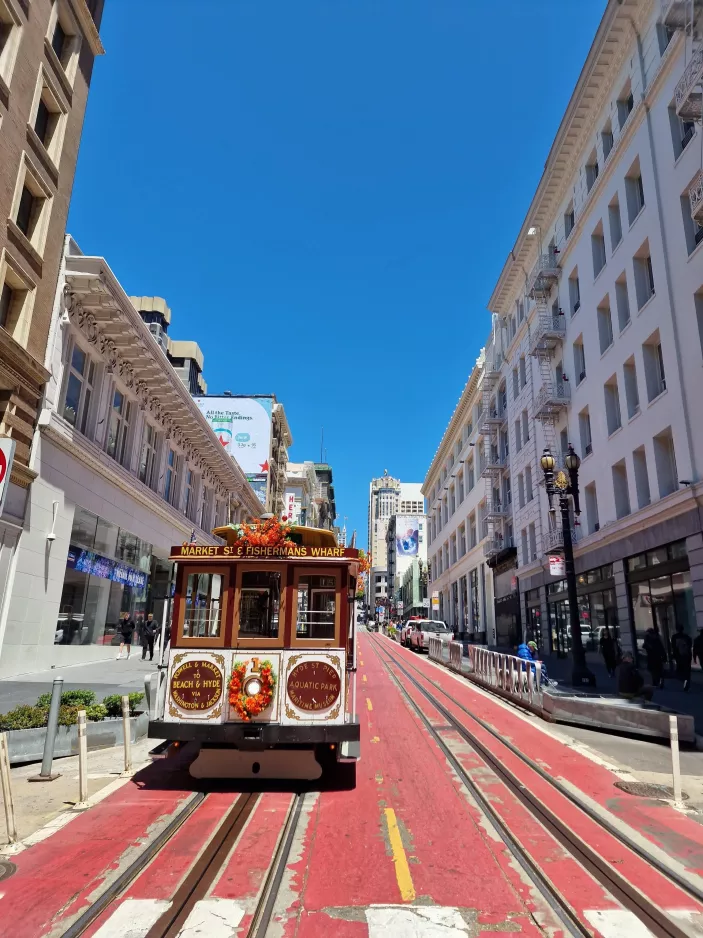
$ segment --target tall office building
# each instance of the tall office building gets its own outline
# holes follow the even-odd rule
[[[411,515],[424,515],[425,509],[424,498],[421,491],[422,483],[403,483],[391,476],[384,470],[383,476],[371,480],[370,487],[368,517],[368,545],[371,556],[371,568],[369,578],[368,602],[371,606],[380,600],[385,600],[389,593],[388,576],[387,543],[388,527],[392,517],[400,513]]]
[[[6,613],[3,598],[10,566],[24,522],[28,491],[36,474],[30,467],[30,452],[45,383],[50,378],[47,349],[69,205],[94,58],[104,52],[98,32],[104,0],[0,0],[0,217],[4,220],[0,232],[0,437],[15,441],[14,460],[0,524],[0,630]]]

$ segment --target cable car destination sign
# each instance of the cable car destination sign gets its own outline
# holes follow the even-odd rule
[[[330,547],[318,547],[297,545],[285,546],[274,546],[243,544],[236,544],[232,546],[201,546],[185,543],[177,547],[172,548],[171,559],[187,558],[192,559],[255,559],[259,560],[272,559],[339,559],[343,558],[358,559],[359,553],[358,548]]]

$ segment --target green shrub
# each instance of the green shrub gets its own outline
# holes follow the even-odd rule
[[[102,704],[94,704],[94,705],[86,707],[86,716],[88,721],[97,722],[104,720],[107,716],[107,708]]]
[[[96,700],[96,693],[90,690],[80,689],[76,690],[69,690],[62,693],[60,702],[62,706],[77,707],[81,706],[86,707],[93,705]],[[37,701],[37,706],[42,707],[49,708],[51,700],[51,692],[40,695]]]
[[[77,716],[79,708],[77,707],[71,707],[62,705],[59,710],[58,723],[59,726],[71,726],[77,723]]]
[[[107,711],[108,716],[114,717],[118,717],[122,715],[122,706],[121,695],[115,694],[106,696],[103,700],[103,704]],[[129,701],[130,712],[134,713],[138,705],[144,698],[144,693],[135,692],[128,695]]]
[[[46,727],[48,715],[48,710],[42,707],[26,705],[19,705],[4,715],[0,715],[0,731],[6,731],[37,728]]]

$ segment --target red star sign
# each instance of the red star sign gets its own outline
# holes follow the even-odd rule
[[[260,463],[260,468],[262,472],[266,472],[269,471],[269,465],[268,460],[261,464]]]

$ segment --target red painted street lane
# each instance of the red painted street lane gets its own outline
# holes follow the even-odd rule
[[[278,864],[277,851],[287,844],[287,823],[294,834],[289,854],[284,852],[269,935],[287,938],[398,938],[445,934],[451,938],[473,938],[507,932],[532,938],[564,936],[562,924],[447,759],[438,742],[412,706],[412,701],[538,868],[546,871],[556,890],[598,938],[653,935],[540,824],[439,711],[395,666],[404,663],[450,714],[467,727],[543,800],[645,892],[655,895],[661,908],[697,912],[696,903],[566,802],[458,707],[459,702],[499,729],[504,738],[516,740],[555,775],[577,780],[586,795],[598,794],[608,807],[606,778],[612,794],[614,775],[450,674],[382,637],[360,636],[358,703],[362,728],[362,755],[355,790],[340,789],[336,775],[305,786],[300,797],[288,783],[272,784],[252,801],[252,810],[220,852],[207,881],[193,899],[186,924],[176,926],[180,938],[211,933],[246,938]],[[195,749],[185,749],[177,757],[159,762],[55,834],[16,856],[18,871],[0,885],[0,938],[58,938],[201,786],[185,771]],[[124,934],[144,938],[164,914],[172,915],[204,857],[212,853],[229,812],[246,798],[238,784],[219,780],[206,787],[207,796],[164,847],[84,933],[87,938],[115,938]],[[449,692],[457,703],[438,693],[431,680]],[[679,832],[691,821],[676,817]],[[650,803],[633,798],[642,813]],[[692,926],[685,934],[703,934]]]
[[[436,683],[459,703],[497,730],[501,736],[538,761],[542,768],[556,778],[568,782],[697,875],[703,876],[703,828],[695,821],[663,802],[620,793],[613,785],[618,779],[608,768],[595,762],[527,720],[510,708],[473,686],[468,680],[457,677],[425,658],[403,650],[394,642],[381,637],[371,640],[383,642],[382,647],[399,661],[419,669],[427,679]]]

